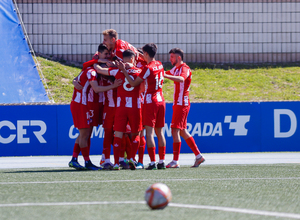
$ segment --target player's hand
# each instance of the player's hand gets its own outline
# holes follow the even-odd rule
[[[139,57],[144,60],[145,60],[144,55],[143,54],[139,52]]]
[[[124,65],[126,64],[121,61],[116,60],[115,63],[116,61],[116,65],[121,71],[125,71],[126,66]]]
[[[106,62],[106,65],[109,67],[116,67],[115,63],[111,61],[107,61],[109,62]]]
[[[128,69],[133,67],[134,65],[135,67],[135,64],[127,63],[125,63],[125,69]]]
[[[93,59],[94,59],[98,60],[99,58],[98,52],[95,52],[95,53],[92,58]]]
[[[83,88],[83,86],[79,84],[79,82],[75,79],[73,79],[73,83],[74,87],[78,90],[82,90]]]
[[[117,79],[115,80],[113,86],[114,84],[114,88],[118,87],[118,86],[122,85],[123,80],[121,79]]]

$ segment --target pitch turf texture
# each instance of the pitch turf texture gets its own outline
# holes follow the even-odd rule
[[[198,168],[181,167],[180,169],[155,170],[151,171],[144,170],[98,171],[77,171],[70,168],[50,169],[18,169],[0,170],[0,219],[111,219],[164,219],[202,219],[224,219],[228,220],[253,219],[300,219],[300,164],[277,164],[275,165],[202,165]],[[151,211],[144,202],[144,193],[148,186],[157,182],[161,182],[167,184],[171,190],[173,197],[172,202],[163,210]]]

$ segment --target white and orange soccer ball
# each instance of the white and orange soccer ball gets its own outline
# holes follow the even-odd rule
[[[170,190],[168,186],[162,183],[157,183],[153,184],[149,187],[148,188],[145,193],[145,199],[148,205],[151,209],[164,209],[172,199],[172,195]]]

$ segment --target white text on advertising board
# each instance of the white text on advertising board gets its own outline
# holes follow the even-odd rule
[[[5,128],[6,127],[11,131],[9,135],[4,136],[2,132],[0,134],[0,143],[4,144],[8,144],[12,142],[17,138],[17,143],[20,144],[25,144],[30,143],[30,134],[28,134],[27,129],[26,127],[33,126],[39,127],[39,131],[33,131],[33,133],[40,143],[47,143],[43,136],[45,133],[47,129],[46,123],[40,120],[18,120],[17,122],[17,126],[15,126],[12,122],[5,120],[4,121],[0,121],[0,130]]]

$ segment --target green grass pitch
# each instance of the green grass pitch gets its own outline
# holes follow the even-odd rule
[[[70,168],[20,169],[0,169],[0,219],[55,219],[106,219],[110,220],[119,219],[163,219],[197,219],[206,220],[222,219],[226,220],[255,219],[300,219],[300,164],[277,164],[273,165],[203,165],[198,168],[191,168],[183,166],[179,169],[156,170],[150,171],[145,170],[97,171],[76,171]],[[157,182],[161,182],[167,184],[171,190],[173,197],[171,203],[163,210],[150,210],[144,202],[144,193],[148,186]]]

